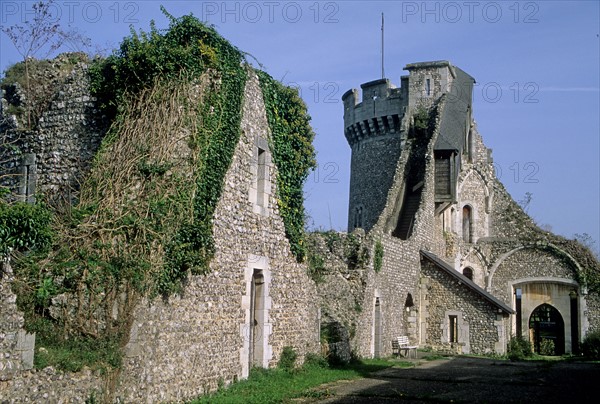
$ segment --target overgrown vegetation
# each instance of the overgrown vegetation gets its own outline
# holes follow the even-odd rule
[[[591,359],[600,360],[600,331],[593,331],[595,332],[588,333],[585,338],[581,345],[581,351],[586,358]]]
[[[512,337],[508,344],[507,357],[511,360],[522,360],[529,357],[533,356],[533,352],[532,347],[530,341],[525,339],[521,337]]]
[[[436,118],[438,111],[438,107],[445,99],[439,101],[438,105],[430,109],[424,107],[420,107],[415,110],[413,114],[412,124],[409,129],[408,138],[412,139],[412,143],[408,161],[406,165],[404,178],[407,178],[407,186],[412,187],[424,179],[426,161],[425,156],[431,138],[435,130]]]
[[[0,197],[0,257],[6,256],[11,252],[22,253],[33,250],[34,251],[45,252],[50,245],[52,240],[51,222],[52,218],[51,212],[41,203],[31,204],[20,202],[10,203]]]
[[[292,371],[295,367],[297,358],[298,356],[295,350],[290,346],[285,346],[282,351],[278,364],[278,368],[288,371]]]
[[[369,250],[365,244],[364,246],[364,239],[354,234],[351,233],[346,236],[344,252],[349,268],[352,269],[363,267],[369,262],[370,256]]]
[[[377,240],[375,244],[373,264],[374,270],[377,273],[381,271],[383,262],[384,250],[383,246],[380,240]]]
[[[38,332],[42,354],[36,355],[42,365],[50,363],[65,369],[77,368],[95,361],[115,367],[121,362],[112,356],[125,341],[131,321],[132,309],[142,296],[168,296],[179,291],[188,274],[206,274],[214,252],[212,220],[239,137],[243,95],[247,72],[242,53],[211,29],[192,16],[172,17],[163,9],[170,22],[168,30],[159,31],[152,22],[150,32],[131,32],[117,51],[104,60],[96,60],[90,68],[91,88],[112,124],[94,161],[91,172],[82,185],[79,202],[76,206],[64,206],[53,226],[54,236],[52,246],[49,223],[41,227],[34,221],[42,219],[40,212],[32,211],[39,219],[22,220],[15,210],[40,209],[29,205],[0,206],[0,219],[20,220],[0,226],[0,247],[6,251],[11,243],[37,249],[37,255],[28,254],[17,261],[14,288],[18,296],[18,305],[26,314],[26,329]],[[288,89],[261,72],[260,77],[267,105],[271,130],[273,159],[279,170],[277,196],[287,235],[298,260],[304,259],[302,185],[310,168],[314,166],[313,136],[305,106],[294,90]],[[17,233],[27,235],[28,239],[20,239]],[[86,359],[77,357],[78,349]],[[101,351],[107,352],[111,358],[104,357]]]
[[[82,337],[66,338],[58,338],[54,336],[64,334],[63,330],[53,322],[42,319],[36,326],[36,351],[34,357],[34,368],[42,369],[48,366],[53,366],[61,370],[73,372],[79,371],[85,366],[95,370],[103,371],[120,367],[122,358],[121,352],[120,339],[118,335],[95,339]]]
[[[221,193],[223,179],[239,137],[242,101],[246,72],[241,65],[242,55],[215,32],[189,15],[178,19],[170,17],[170,28],[162,34],[153,25],[150,33],[131,34],[115,54],[91,67],[92,86],[106,113],[113,114],[113,123],[94,162],[91,173],[82,187],[78,206],[65,209],[63,220],[58,221],[56,241],[48,258],[29,257],[17,263],[18,279],[15,283],[20,308],[26,312],[26,327],[42,335],[41,344],[51,355],[37,355],[43,361],[56,361],[57,366],[66,368],[96,360],[117,367],[119,360],[104,360],[100,351],[114,352],[106,346],[119,346],[127,335],[132,309],[142,295],[169,294],[178,290],[187,273],[205,273],[214,248],[212,240],[212,214]],[[88,361],[78,359],[74,352],[83,348]],[[47,332],[55,328],[63,332]],[[70,359],[76,365],[67,365]]]
[[[326,272],[325,263],[325,258],[318,253],[308,248],[307,250],[307,254],[308,274],[314,282],[318,284],[324,282],[324,276]]]

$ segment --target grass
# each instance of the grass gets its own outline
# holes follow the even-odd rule
[[[94,370],[104,370],[108,368],[118,368],[121,364],[121,353],[118,344],[114,341],[102,341],[91,339],[72,339],[61,342],[56,342],[48,343],[41,347],[37,347],[34,359],[34,366],[38,369],[42,369],[48,366],[53,366],[63,371],[78,372],[84,367],[89,367]]]
[[[44,319],[40,319],[29,324],[30,331],[36,332],[36,349],[34,357],[34,367],[40,370],[50,365],[62,371],[77,372],[84,367],[88,367],[93,370],[104,370],[121,367],[122,353],[118,338],[96,338],[80,336],[76,337],[64,338],[59,325]]]
[[[200,397],[191,404],[218,403],[234,404],[239,403],[279,403],[286,402],[298,397],[325,398],[332,394],[326,389],[314,389],[320,385],[340,380],[348,380],[362,378],[374,372],[395,366],[401,367],[414,366],[408,362],[400,362],[383,359],[375,359],[356,362],[344,367],[326,367],[315,365],[309,365],[290,371],[279,369],[252,369],[248,379],[233,384],[225,389],[221,389],[211,395]]]

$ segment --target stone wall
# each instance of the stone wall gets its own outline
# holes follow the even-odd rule
[[[355,338],[360,314],[364,309],[364,290],[367,280],[367,262],[361,261],[367,258],[370,246],[369,240],[365,239],[364,231],[357,229],[351,234],[332,232],[321,233],[315,232],[310,234],[307,240],[307,247],[316,260],[323,260],[323,267],[319,273],[314,275],[318,280],[317,288],[319,296],[319,305],[321,312],[320,319],[322,324],[338,323],[346,329],[350,340]],[[350,249],[354,249],[361,260],[358,264],[350,264],[348,256],[355,253]]]
[[[490,275],[490,292],[508,304],[512,303],[512,295],[510,282],[518,279],[535,278],[545,278],[549,280],[552,278],[570,280],[575,278],[574,268],[560,259],[554,253],[541,249],[533,247],[519,249],[501,261],[497,261],[497,266]]]
[[[35,334],[29,334],[23,329],[24,321],[23,313],[18,311],[16,303],[16,295],[12,292],[11,287],[13,279],[13,274],[9,259],[2,259],[0,263],[0,364],[0,381],[10,380],[22,370],[30,370],[33,366],[33,360],[35,341]]]
[[[107,389],[106,378],[97,372],[93,372],[86,368],[76,373],[59,371],[50,366],[42,370],[32,370],[22,371],[17,377],[7,381],[0,381],[0,402],[5,403],[47,403],[51,404],[60,403],[79,403],[102,402],[108,399],[105,393]]]
[[[182,401],[216,389],[221,382],[226,384],[247,377],[250,366],[270,367],[276,365],[284,346],[292,346],[302,359],[307,352],[319,352],[318,310],[315,285],[308,276],[306,266],[297,263],[289,248],[274,192],[270,194],[267,210],[256,211],[250,190],[256,178],[251,168],[259,138],[267,139],[269,132],[260,89],[255,74],[251,73],[245,92],[242,123],[242,135],[231,165],[225,177],[225,186],[213,218],[216,252],[208,275],[190,277],[182,296],[174,296],[167,302],[157,300],[143,303],[136,309],[129,342],[125,348],[126,358],[116,392],[116,398],[131,402]],[[252,295],[252,282],[258,270],[265,283],[260,285],[263,295]],[[276,168],[270,164],[268,176],[273,179],[277,175]],[[259,326],[254,326],[251,309],[261,313],[255,319]]]
[[[387,194],[392,184],[393,178],[390,174],[395,170],[401,150],[400,138],[398,134],[359,141],[353,146],[351,162],[351,172],[349,210],[348,230],[352,231],[356,226],[368,231],[373,227],[380,215],[385,205]]]
[[[213,217],[213,232],[216,251],[208,275],[190,276],[181,294],[168,299],[142,300],[135,309],[122,368],[108,378],[86,371],[74,374],[59,372],[51,368],[38,371],[23,371],[23,365],[11,375],[11,380],[0,383],[1,398],[14,402],[56,402],[65,401],[82,402],[91,397],[128,402],[168,402],[189,400],[225,384],[247,377],[252,366],[271,367],[277,364],[284,347],[291,346],[298,354],[300,364],[307,352],[319,353],[319,311],[315,283],[308,277],[306,264],[298,264],[290,249],[276,199],[276,168],[269,157],[261,163],[256,160],[258,147],[269,155],[269,131],[262,94],[256,74],[250,70],[245,90],[240,140],[225,178],[223,192]],[[20,146],[24,151],[34,153],[37,166],[37,190],[60,194],[80,178],[101,137],[90,120],[95,113],[92,99],[86,97],[85,66],[79,63],[39,122],[39,130],[18,134],[28,136]],[[18,330],[22,325],[22,317],[5,316],[5,285],[2,284],[1,350],[4,356],[12,361],[23,357],[22,353],[16,351],[8,321]],[[8,299],[14,307],[14,295]],[[262,192],[261,200],[256,192]]]
[[[426,343],[436,349],[459,353],[485,354],[490,353],[505,353],[507,325],[503,315],[498,313],[498,308],[485,300],[471,289],[467,288],[454,278],[440,269],[432,262],[424,258],[421,266],[422,272],[421,285],[424,292],[422,297],[423,303],[427,308],[427,320]],[[449,337],[449,315],[457,316],[458,327],[457,343],[451,343]]]
[[[43,402],[50,403],[68,402],[73,403],[83,403],[92,396],[102,400],[105,389],[105,380],[99,373],[93,373],[88,368],[76,373],[58,371],[51,367],[40,370],[33,369],[33,364],[35,344],[35,334],[29,334],[23,329],[24,322],[23,313],[17,309],[15,294],[11,291],[11,284],[13,280],[12,270],[8,260],[2,260],[0,264],[0,402],[5,403]]]
[[[418,301],[419,297],[418,284],[420,268],[419,261],[419,251],[423,249],[437,251],[434,235],[434,164],[432,159],[426,159],[424,181],[419,208],[416,214],[413,233],[406,241],[391,235],[399,216],[405,184],[406,165],[412,151],[411,142],[407,142],[396,165],[393,184],[388,193],[385,207],[377,223],[369,234],[371,241],[371,257],[374,257],[374,245],[378,241],[383,245],[383,261],[381,270],[376,273],[371,259],[368,269],[364,294],[363,310],[358,321],[359,325],[353,347],[359,355],[367,357],[392,355],[391,341],[398,336],[407,335],[413,344],[420,340]],[[437,129],[429,141],[427,154],[433,155],[433,148],[437,135]],[[378,309],[380,313],[380,322],[376,322]]]
[[[1,185],[7,186],[22,199],[27,196],[30,201],[33,194],[43,194],[50,200],[65,198],[72,199],[76,197],[80,182],[84,177],[105,133],[102,118],[90,93],[87,58],[79,54],[63,54],[32,73],[31,82],[42,83],[47,93],[33,105],[31,100],[27,99],[26,91],[17,84],[4,91],[0,111],[0,129],[2,133],[1,143],[11,147],[0,147],[0,159],[5,176],[1,179]],[[30,122],[32,127],[28,128],[26,115],[10,115],[11,107],[39,109],[39,120]]]

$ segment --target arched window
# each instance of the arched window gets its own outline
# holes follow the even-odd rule
[[[467,243],[472,243],[472,232],[473,228],[472,219],[472,210],[470,206],[464,205],[462,212],[462,231],[463,241]]]
[[[413,298],[411,294],[409,293],[408,292],[405,302],[405,307],[406,311],[410,311],[410,308],[414,306]]]
[[[473,279],[473,269],[469,267],[465,267],[463,270],[463,275],[472,281]]]

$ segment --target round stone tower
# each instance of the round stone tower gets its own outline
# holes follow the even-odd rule
[[[404,69],[409,71],[409,76],[401,76],[401,85],[398,89],[387,79],[381,79],[362,84],[362,98],[359,102],[359,92],[355,89],[348,90],[342,97],[344,105],[344,128],[345,136],[352,150],[348,224],[348,232],[360,227],[368,231],[373,227],[385,206],[389,190],[393,183],[396,166],[405,142],[410,118],[411,111],[419,107],[431,108],[442,94],[452,92],[454,96],[453,101],[462,99],[461,93],[471,96],[472,81],[467,80],[463,83],[454,83],[458,73],[462,72],[447,61],[432,61],[408,64]]]
[[[387,78],[361,84],[363,102],[359,102],[358,90],[354,89],[348,91],[343,95],[345,136],[352,150],[348,224],[348,232],[360,227],[368,231],[372,228],[385,205],[388,191],[392,183],[397,162],[400,155],[403,135],[401,130],[403,117],[408,103],[407,85],[396,88]]]

